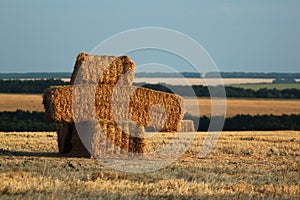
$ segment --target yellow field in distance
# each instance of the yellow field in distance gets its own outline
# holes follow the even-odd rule
[[[44,109],[42,103],[42,94],[0,94],[0,111],[14,111],[18,109],[22,110],[31,111],[44,111]]]
[[[270,99],[241,99],[229,98],[226,100],[227,108],[226,116],[230,117],[239,114],[247,114],[254,115],[261,114],[259,115],[268,114],[278,115],[287,114],[300,114],[300,100],[292,100]],[[205,115],[210,117],[211,111],[211,99],[207,98],[198,98],[195,102],[195,99],[191,98],[185,98],[186,113],[187,112],[192,115],[197,115],[197,110],[199,106],[201,116]],[[216,113],[218,114],[218,110]],[[198,106],[197,104],[198,101]]]
[[[239,114],[248,114],[252,115],[261,114],[272,114],[276,115],[289,114],[300,114],[300,100],[291,100],[269,99],[227,99],[227,116],[233,116]],[[32,111],[44,111],[42,103],[42,95],[26,94],[0,94],[0,111],[14,111],[18,109]],[[201,116],[205,115],[210,117],[211,111],[211,98],[200,98],[196,99],[190,98],[185,98],[185,102],[186,112],[187,112],[193,115],[198,115],[197,110],[199,107]]]

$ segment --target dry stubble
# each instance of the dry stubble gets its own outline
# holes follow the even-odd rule
[[[300,195],[300,132],[286,131],[276,132],[224,132],[212,152],[204,159],[196,158],[206,133],[198,133],[195,140],[186,154],[169,166],[156,172],[145,174],[130,174],[106,169],[104,165],[97,160],[82,158],[60,157],[56,154],[56,133],[0,133],[0,183],[0,194],[2,199],[21,198],[28,198],[32,199],[41,198],[59,199],[72,198],[103,198],[108,199],[122,198],[139,199],[143,198],[160,199],[174,198],[179,199],[206,198],[221,199],[297,199]],[[166,133],[160,133],[160,135],[153,138],[149,142],[148,151],[157,150],[170,135]]]

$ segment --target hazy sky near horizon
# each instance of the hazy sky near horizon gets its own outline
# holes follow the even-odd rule
[[[78,52],[89,52],[102,41],[115,34],[132,28],[149,27],[160,27],[173,29],[188,35],[194,39],[206,49],[221,71],[268,72],[300,72],[300,0],[254,0],[250,1],[232,0],[225,0],[221,1],[215,0],[191,0],[187,1],[165,0],[161,1],[157,0],[146,1],[136,0],[123,1],[109,0],[102,1],[98,0],[54,0],[50,1],[42,0],[0,0],[0,73],[9,72],[71,72]],[[156,62],[154,54],[146,52],[136,55],[138,64],[144,64],[148,62]],[[184,63],[165,55],[165,59],[171,58],[169,64],[181,71],[190,71]]]

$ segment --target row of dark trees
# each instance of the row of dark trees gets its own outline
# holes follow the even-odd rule
[[[269,98],[292,99],[300,99],[300,89],[293,89],[295,88],[279,90],[275,88],[271,89],[264,88],[257,90],[247,89],[229,86],[225,86],[226,97],[233,98]],[[199,85],[197,86],[192,86],[192,91],[189,86],[178,86],[162,84],[150,84],[140,83],[138,84],[134,84],[144,87],[155,90],[178,94],[182,96],[191,97],[210,97],[212,93],[214,97],[224,97],[222,91],[223,87],[219,86],[209,87]]]
[[[55,131],[57,127],[56,124],[47,122],[44,116],[45,116],[44,112],[38,112],[34,111],[32,112],[26,111],[18,110],[15,112],[0,112],[0,131],[8,132],[11,131]]]
[[[0,73],[0,79],[58,79],[69,78],[71,77],[71,73],[67,72],[30,72],[26,73]]]
[[[271,115],[258,115],[254,116],[248,115],[238,115],[233,117],[225,119],[225,123],[223,129],[225,131],[242,131],[265,130],[300,130],[300,115],[283,115],[279,116]],[[43,112],[31,112],[19,110],[15,112],[0,112],[0,131],[8,132],[11,131],[56,131],[57,125],[54,123],[50,123],[45,120]],[[186,114],[184,119],[189,119],[194,121],[195,126],[195,130],[202,131],[207,131],[210,123],[212,119],[205,116],[198,118],[200,117],[193,116]],[[217,117],[213,120],[218,120],[220,123],[221,117]],[[211,132],[216,130],[212,127]]]
[[[42,93],[47,88],[51,86],[58,85],[67,85],[70,83],[57,79],[49,79],[45,80],[0,80],[0,93]],[[238,98],[271,98],[294,99],[300,99],[300,89],[282,89],[284,90],[262,88],[258,90],[247,89],[229,86],[226,86],[225,89],[227,97]],[[192,91],[190,86],[178,86],[163,84],[153,84],[139,83],[135,85],[144,87],[156,90],[161,91],[172,93],[176,93],[182,96],[193,97],[195,96],[200,97],[210,97],[212,92],[215,97],[222,97],[222,87],[220,86],[209,87],[198,85],[197,87],[196,85],[192,86]]]
[[[66,82],[65,82],[59,79],[46,79],[44,80],[0,80],[0,93],[43,93],[45,89],[51,87],[49,86],[62,85],[66,85],[70,83]]]
[[[209,127],[211,120],[216,120],[217,123],[224,121],[223,131],[264,131],[287,130],[300,130],[300,115],[282,115],[278,116],[274,115],[257,115],[253,116],[249,115],[236,115],[236,116],[224,119],[223,117],[218,117],[210,118],[206,116],[200,117],[193,116],[186,114],[184,118],[187,119],[193,120],[195,125],[195,130],[200,131],[207,131]],[[219,131],[215,127],[211,126],[209,131]]]

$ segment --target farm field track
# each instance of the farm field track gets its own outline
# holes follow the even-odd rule
[[[139,83],[143,82],[152,84],[163,83],[169,84],[172,85],[207,85],[207,84],[203,78],[185,78],[183,81],[183,78],[135,78],[134,81],[135,83]],[[221,81],[223,81],[224,85],[238,84],[257,83],[271,83],[275,79],[269,78],[222,78]],[[216,82],[218,84],[220,83],[220,79],[212,78],[207,78],[206,80],[211,82],[212,83]]]
[[[278,131],[276,132],[223,132],[214,148],[205,158],[199,159],[198,155],[206,133],[198,133],[188,151],[172,164],[155,172],[140,174],[133,174],[116,171],[108,168],[100,161],[84,158],[63,157],[57,154],[56,139],[56,132],[40,132],[0,133],[0,199],[78,199],[82,198],[91,199],[297,199],[300,195],[300,131]],[[149,139],[147,151],[151,152],[160,148],[171,136],[166,133],[160,133],[160,135]]]
[[[272,114],[276,115],[289,114],[300,114],[300,100],[291,100],[269,99],[227,99],[227,116],[233,116],[239,114],[248,114],[252,115],[261,114]],[[0,111],[14,111],[18,109],[32,111],[44,111],[42,103],[42,95],[40,94],[37,95],[33,94],[0,94]],[[194,115],[198,115],[198,109],[199,107],[201,116],[205,115],[210,117],[211,111],[211,100],[208,98],[185,98],[185,108],[187,113]]]
[[[262,83],[258,83],[260,84],[234,84],[230,86],[237,87],[247,89],[258,90],[263,88],[272,89],[276,89],[280,90],[287,89],[300,89],[300,83],[286,84],[272,84],[268,83],[264,84]]]

